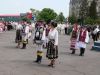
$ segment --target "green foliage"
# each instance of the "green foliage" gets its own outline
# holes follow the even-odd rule
[[[57,16],[56,21],[62,24],[65,20],[65,18],[62,12]]]
[[[89,15],[92,19],[96,19],[97,17],[96,4],[95,0],[93,0],[89,9]]]
[[[100,19],[94,19],[90,17],[87,17],[85,20],[85,24],[88,24],[92,25],[96,24],[100,24]]]
[[[30,22],[32,21],[25,16],[24,16],[20,18],[22,19],[20,20]]]
[[[95,23],[100,24],[100,18],[98,19],[97,20],[96,18]]]
[[[90,24],[91,25],[95,24],[95,20],[89,17],[88,17],[84,20],[85,22],[85,24]]]
[[[68,22],[72,24],[74,24],[77,20],[77,19],[74,14],[68,18]]]
[[[54,11],[55,10],[53,10],[49,8],[45,8],[38,14],[37,19],[38,20],[43,20],[47,22],[49,20],[55,20],[57,15]]]

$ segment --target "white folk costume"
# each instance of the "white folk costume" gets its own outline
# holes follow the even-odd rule
[[[26,48],[26,44],[28,44],[28,38],[29,30],[29,26],[27,24],[26,26],[23,30],[22,37],[22,41],[23,45],[22,49],[25,49]]]
[[[55,30],[50,29],[48,37],[48,42],[49,40],[48,44],[46,57],[49,59],[54,59],[58,58],[58,32],[56,28],[53,29]]]
[[[50,29],[48,26],[45,28],[45,33],[46,37],[44,43],[43,47],[44,45],[44,48],[47,48],[48,40],[48,36]]]
[[[80,30],[80,32],[78,36],[78,40],[77,38],[78,44],[77,45],[80,49],[80,56],[83,56],[86,48],[86,45],[89,41],[89,35],[87,30]]]
[[[45,36],[46,38],[45,34],[45,30],[43,26],[39,26],[41,27],[37,27],[35,31],[35,34],[33,38],[34,41],[37,46],[37,58],[35,62],[40,63],[41,63],[42,58],[43,54],[43,44],[45,40]]]

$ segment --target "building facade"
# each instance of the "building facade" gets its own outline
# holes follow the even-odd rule
[[[77,17],[79,17],[79,13],[82,2],[82,0],[70,0],[69,7],[69,16],[72,16],[73,14]],[[97,15],[100,16],[100,0],[96,0],[97,4]],[[92,1],[94,0],[88,0],[88,6],[90,6]]]

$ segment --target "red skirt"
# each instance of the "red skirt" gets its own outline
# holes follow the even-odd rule
[[[76,49],[76,45],[77,39],[76,38],[72,38],[71,41],[70,50],[74,50],[73,49],[75,50]]]

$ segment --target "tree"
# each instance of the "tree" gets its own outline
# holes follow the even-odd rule
[[[87,17],[84,21],[85,24],[94,25],[95,24],[95,20],[90,17]]]
[[[99,18],[95,20],[96,22],[96,24],[100,24],[100,18]]]
[[[62,12],[57,16],[56,21],[62,24],[65,20],[65,18]]]
[[[93,0],[89,9],[89,15],[92,19],[96,19],[97,17],[96,5],[96,1],[94,0]]]
[[[68,21],[69,23],[74,24],[77,20],[76,16],[75,16],[73,12],[72,16],[69,16]]]
[[[45,8],[43,9],[42,10],[38,15],[38,20],[43,20],[47,22],[51,20],[55,20],[57,15],[56,12],[53,12],[55,11],[49,8]]]
[[[82,0],[81,4],[82,3],[80,6],[79,15],[80,20],[81,18],[82,23],[84,23],[84,19],[87,17],[88,17],[89,10],[88,1],[86,0]]]

